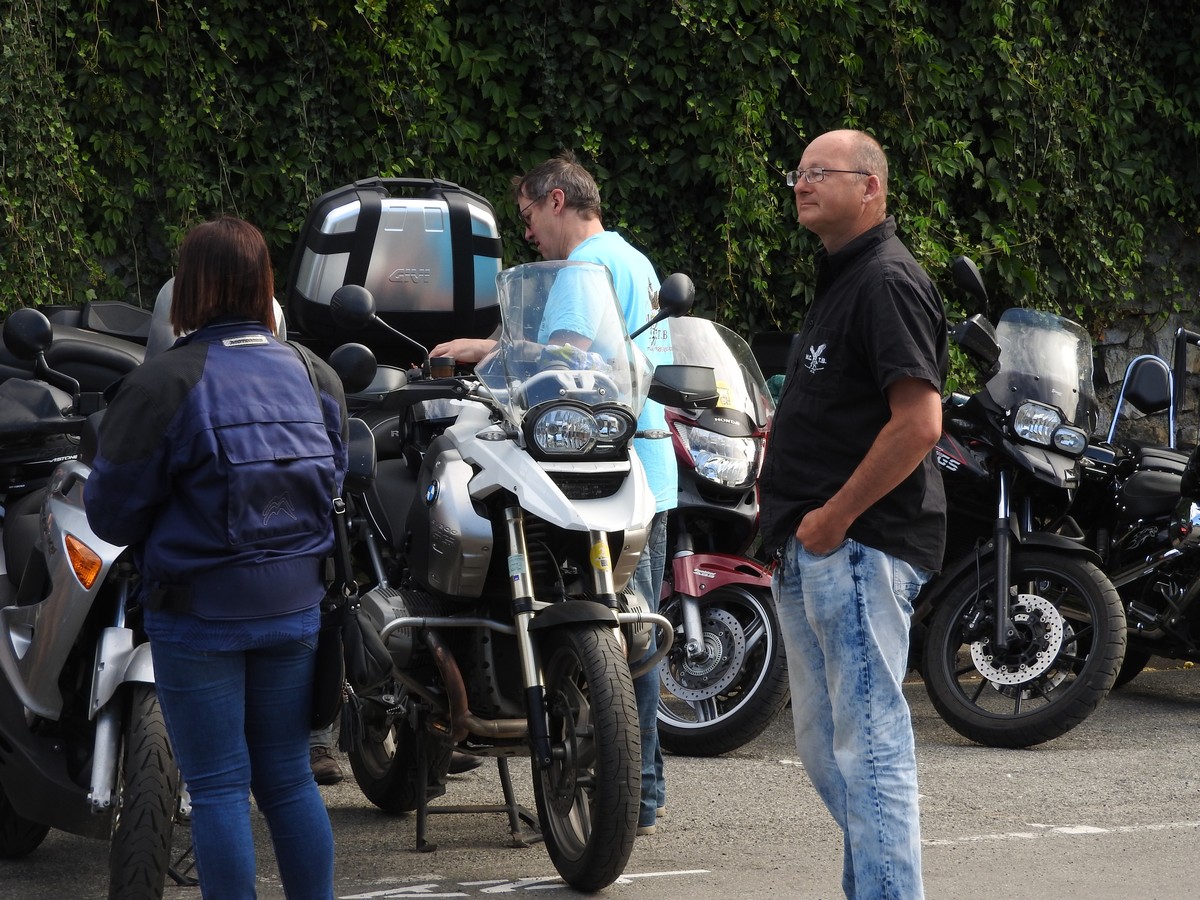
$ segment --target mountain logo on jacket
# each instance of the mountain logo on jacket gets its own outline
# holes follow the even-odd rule
[[[284,492],[270,500],[264,508],[262,520],[264,526],[268,524],[273,517],[280,514],[286,515],[293,520],[297,518],[294,506],[288,493]]]

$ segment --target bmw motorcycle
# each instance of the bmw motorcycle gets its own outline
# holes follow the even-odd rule
[[[923,588],[915,606],[913,644],[931,701],[944,720],[968,739],[991,746],[1024,747],[1047,741],[1076,727],[1094,711],[1113,686],[1126,649],[1126,619],[1120,596],[1102,569],[1103,560],[1065,516],[1083,484],[1089,438],[1097,422],[1090,338],[1078,324],[1058,316],[1032,310],[1008,309],[995,327],[978,315],[952,329],[952,337],[979,369],[983,387],[974,393],[945,398],[943,435],[935,450],[948,498],[947,546],[943,572]],[[963,256],[953,262],[954,281],[983,304],[987,298],[977,267]]]
[[[674,643],[660,666],[661,693],[658,717],[660,740],[664,749],[680,755],[713,756],[738,748],[760,735],[787,703],[790,695],[784,648],[771,591],[771,571],[750,554],[758,533],[757,480],[774,405],[752,350],[738,334],[706,319],[687,317],[670,320],[675,362],[713,366],[719,395],[716,407],[700,410],[666,408],[679,471],[679,504],[668,516],[668,561],[659,611],[673,624]]]
[[[497,278],[503,331],[496,348],[470,375],[439,377],[382,366],[368,390],[348,398],[353,416],[347,491],[352,546],[363,614],[369,615],[393,657],[394,679],[358,698],[363,734],[348,755],[359,786],[372,803],[389,812],[417,811],[417,849],[430,849],[425,832],[432,799],[443,794],[452,751],[498,759],[514,841],[526,840],[508,776],[508,757],[530,756],[540,836],[564,881],[581,891],[599,890],[621,876],[632,850],[640,795],[640,740],[632,676],[658,663],[671,646],[672,622],[642,610],[629,587],[656,505],[632,446],[640,409],[648,394],[671,406],[710,406],[716,398],[711,370],[682,366],[652,368],[628,337],[606,269],[589,263],[534,262],[505,270]],[[587,304],[598,335],[588,350],[546,344],[541,322],[567,301]],[[373,315],[373,300],[364,287],[344,286],[331,298],[331,313],[341,328],[387,327]],[[659,319],[689,309],[694,291],[683,275],[663,282]],[[660,651],[644,653],[650,626],[660,631]]]
[[[156,697],[151,659],[135,602],[137,574],[125,548],[103,542],[91,532],[83,507],[83,488],[90,470],[85,460],[96,435],[86,415],[103,405],[99,394],[80,390],[78,380],[49,367],[45,356],[54,339],[49,320],[36,309],[15,311],[4,323],[4,343],[28,368],[29,377],[9,377],[0,384],[0,487],[3,494],[3,573],[0,577],[0,858],[21,858],[40,846],[50,828],[110,841],[110,898],[160,898],[171,863],[172,834],[179,801],[179,776]]]

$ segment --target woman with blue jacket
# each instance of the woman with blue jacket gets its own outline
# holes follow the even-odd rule
[[[333,843],[329,819],[310,770],[308,745],[316,637],[323,586],[322,561],[332,547],[331,500],[340,490],[346,464],[346,413],[341,385],[330,368],[311,357],[316,386],[295,350],[273,337],[273,275],[266,244],[257,227],[228,216],[192,229],[181,246],[171,311],[173,331],[186,336],[127,376],[103,417],[97,458],[84,492],[89,521],[98,535],[113,543],[132,545],[141,575],[145,629],[151,644],[158,696],[179,766],[191,794],[193,839],[202,894],[223,900],[254,897],[256,865],[249,810],[251,793],[267,822],[287,897],[330,899],[333,895]]]

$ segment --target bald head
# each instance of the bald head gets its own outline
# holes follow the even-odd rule
[[[887,159],[879,143],[869,135],[856,130],[837,130],[821,134],[809,144],[800,162],[800,170],[823,169],[825,176],[815,183],[801,177],[794,188],[799,223],[820,237],[827,250],[833,252],[885,219],[888,172]]]

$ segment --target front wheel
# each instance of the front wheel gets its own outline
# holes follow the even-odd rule
[[[112,900],[136,898],[155,900],[162,897],[167,873],[171,863],[172,837],[179,784],[179,775],[153,684],[134,683],[130,687],[129,708],[124,735],[124,745],[117,787],[117,803],[110,845],[110,877],[109,896]]]
[[[737,748],[759,736],[789,701],[789,684],[782,637],[770,588],[752,588],[735,584],[718,588],[698,600],[702,635],[701,653],[690,656],[683,635],[683,607],[686,599],[676,593],[661,611],[672,623],[677,638],[660,667],[661,692],[657,717],[661,747],[675,754],[694,756],[715,756]]]
[[[546,706],[552,761],[544,770],[534,763],[533,778],[539,819],[550,860],[566,882],[580,891],[597,891],[612,883],[622,874],[632,851],[640,802],[640,737],[633,683],[615,630],[603,624],[555,629],[546,646],[552,648],[544,662]]]
[[[1013,558],[1010,613],[1016,633],[1005,650],[999,653],[994,646],[994,564],[985,564],[978,580],[973,573],[951,589],[934,614],[925,643],[922,670],[928,694],[941,717],[963,736],[984,745],[999,747],[1027,747],[1053,739],[1076,727],[1094,711],[1114,684],[1125,651],[1126,625],[1122,604],[1114,586],[1094,564],[1076,557],[1045,551],[1019,551]]]

